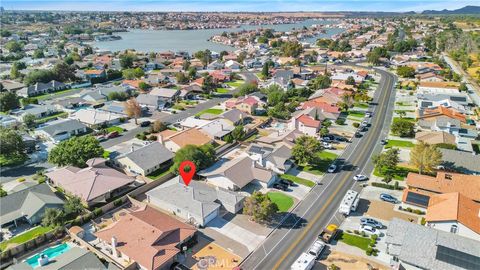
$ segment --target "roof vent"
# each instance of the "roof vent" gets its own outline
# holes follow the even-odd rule
[[[450,180],[452,180],[452,175],[450,174],[445,174],[445,179]]]

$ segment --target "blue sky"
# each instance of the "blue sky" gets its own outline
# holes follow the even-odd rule
[[[85,0],[81,1],[61,0],[1,0],[0,2],[3,7],[8,10],[63,10],[104,11],[401,11],[421,11],[427,9],[456,9],[468,5],[479,5],[479,0],[432,0],[428,1],[416,0],[272,0],[168,0]]]

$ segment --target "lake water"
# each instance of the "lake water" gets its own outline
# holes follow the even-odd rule
[[[336,24],[336,21],[324,20],[305,20],[305,21],[293,24],[267,25],[243,25],[238,28],[210,29],[194,30],[150,30],[134,29],[127,32],[115,33],[123,38],[121,40],[98,42],[94,42],[93,46],[103,50],[118,51],[129,49],[134,49],[141,52],[155,52],[171,50],[172,51],[186,51],[190,53],[206,49],[217,52],[224,51],[232,51],[236,49],[232,47],[207,41],[209,38],[215,35],[218,35],[225,31],[233,31],[250,30],[260,28],[271,28],[277,31],[289,31],[293,29],[298,29],[304,26],[310,26],[315,24],[328,25]],[[326,33],[312,38],[306,39],[305,42],[313,42],[318,38],[330,37],[344,31],[344,29],[336,28],[326,28]]]

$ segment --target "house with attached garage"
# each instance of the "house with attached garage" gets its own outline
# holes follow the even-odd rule
[[[33,85],[28,86],[21,89],[17,91],[17,95],[25,97],[30,97],[44,94],[57,91],[63,90],[69,88],[70,86],[58,81],[54,80],[51,81],[47,83],[38,82]]]
[[[244,196],[232,191],[210,185],[202,181],[191,181],[187,188],[180,176],[176,176],[162,185],[147,192],[147,202],[167,212],[171,213],[192,224],[200,226],[206,226],[212,220],[219,216],[221,209],[229,212],[235,214],[243,208]]]
[[[114,125],[120,122],[120,119],[124,118],[124,115],[112,112],[101,110],[90,108],[82,109],[75,112],[70,115],[70,118],[75,119],[88,126],[92,128],[105,127],[110,125]]]
[[[169,166],[173,157],[173,153],[160,143],[158,142],[154,142],[146,145],[134,143],[111,153],[111,160],[116,166],[126,171],[139,175],[146,176],[158,170]]]
[[[291,120],[288,124],[288,128],[291,129],[297,130],[308,136],[317,136],[321,126],[321,122],[315,119],[315,108],[311,108],[304,110],[295,112],[292,116]]]
[[[216,119],[207,124],[200,127],[200,130],[206,134],[213,139],[218,139],[222,140],[222,139],[233,131],[235,127],[234,126],[231,122],[225,119]]]
[[[136,99],[139,105],[143,108],[149,111],[154,112],[152,111],[163,110],[167,105],[167,103],[165,99],[159,96],[152,95],[148,94],[139,94]]]
[[[52,208],[63,209],[64,201],[59,198],[50,188],[46,183],[31,186],[19,191],[12,193],[0,198],[0,221],[1,227],[16,226],[20,223],[27,223],[31,225],[41,223],[42,219],[47,208]]]
[[[427,209],[427,213],[425,217],[428,227],[448,232],[473,239],[478,240],[480,239],[480,204],[475,202],[474,201],[458,192],[453,192],[431,196]]]
[[[237,157],[231,160],[222,159],[209,168],[201,171],[197,174],[206,179],[207,183],[226,189],[235,191],[240,190],[250,183],[265,188],[271,187],[277,179],[277,174],[269,170],[258,165],[256,161],[246,154]]]
[[[58,119],[60,120],[51,121],[39,127],[34,131],[35,135],[51,141],[55,143],[71,138],[71,137],[83,134],[87,132],[87,126],[83,124],[79,121],[74,119]]]
[[[91,206],[100,203],[104,203],[116,196],[123,194],[136,187],[135,178],[124,174],[106,165],[106,160],[102,158],[93,158],[86,161],[87,168],[80,168],[72,166],[68,166],[46,173],[49,183],[54,186],[62,188],[67,194],[78,196],[86,205]]]
[[[18,118],[19,120],[23,121],[23,116],[30,114],[36,117],[37,119],[40,118],[48,116],[58,112],[61,110],[57,109],[54,105],[46,105],[28,104],[22,108],[11,111],[11,115]]]
[[[213,139],[204,132],[195,127],[191,127],[193,128],[189,128],[179,131],[175,131],[167,129],[163,131],[156,134],[158,142],[165,146],[167,149],[173,152],[176,152],[187,145],[191,145],[200,146],[213,142]]]

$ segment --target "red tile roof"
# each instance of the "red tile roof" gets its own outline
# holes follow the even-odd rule
[[[321,122],[307,115],[304,115],[304,114],[297,118],[297,119],[306,126],[317,128],[320,127]]]
[[[340,108],[337,106],[333,104],[330,104],[326,102],[322,101],[317,102],[314,100],[310,100],[312,101],[307,101],[302,104],[302,109],[305,109],[314,107],[319,109],[325,112],[334,113],[338,113],[340,112]]]
[[[181,251],[176,247],[195,233],[196,229],[154,209],[147,206],[142,210],[130,213],[125,216],[121,217],[119,221],[108,227],[95,233],[97,237],[110,244],[114,236],[117,240],[117,249],[136,262],[147,269],[158,269],[164,266],[165,263],[170,261],[174,256]]]

